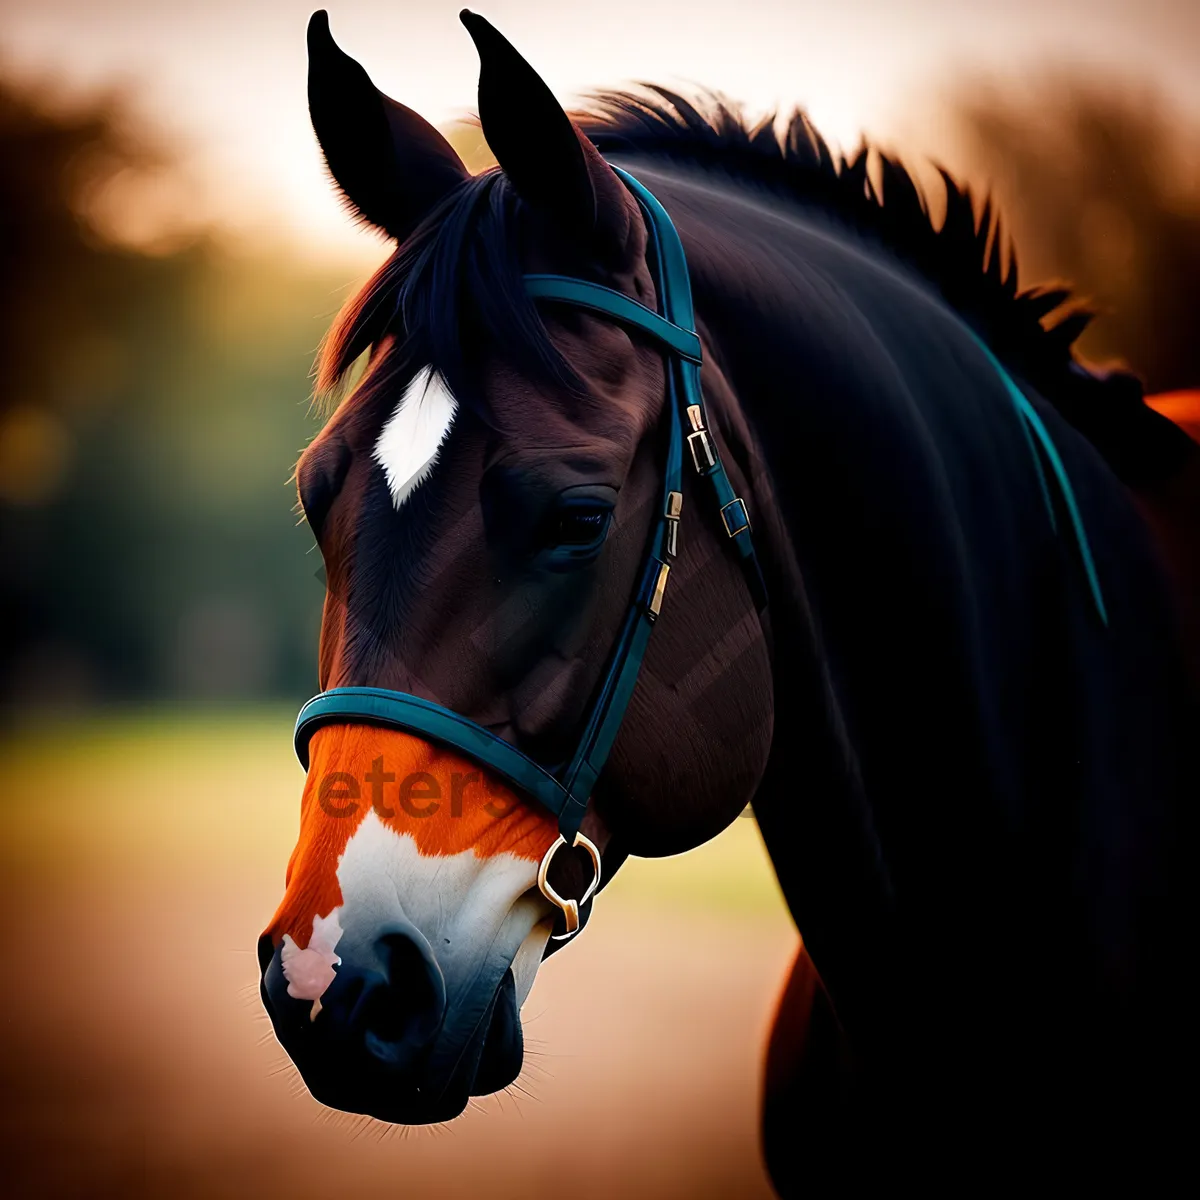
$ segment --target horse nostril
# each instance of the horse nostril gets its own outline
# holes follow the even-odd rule
[[[445,1007],[445,987],[443,977],[424,938],[415,931],[391,931],[375,940],[375,948],[384,965],[385,984],[372,988],[362,999],[358,1015],[367,1049],[380,1060],[396,1065],[407,1062],[433,1039],[441,1022]]]

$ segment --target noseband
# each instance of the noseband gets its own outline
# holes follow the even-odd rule
[[[300,764],[308,770],[310,740],[317,729],[333,723],[364,723],[411,733],[453,749],[484,766],[558,818],[559,836],[542,859],[538,874],[539,889],[563,914],[564,931],[557,940],[569,938],[581,928],[581,909],[600,887],[601,863],[598,847],[579,831],[593,788],[608,758],[635,687],[653,625],[661,611],[670,568],[676,556],[682,505],[683,446],[686,441],[695,471],[713,495],[719,519],[742,564],[757,610],[766,608],[766,591],[744,500],[734,493],[707,425],[700,384],[701,342],[696,333],[689,276],[682,242],[666,211],[652,194],[627,172],[614,167],[645,215],[661,314],[610,288],[581,279],[547,274],[525,275],[526,292],[533,298],[582,308],[636,328],[658,342],[666,352],[668,445],[658,517],[653,526],[640,578],[574,754],[565,766],[551,771],[481,725],[433,701],[403,692],[371,687],[333,688],[319,694],[301,708],[293,737]],[[562,898],[546,878],[556,852],[567,845],[584,848],[592,861],[593,879],[580,900]]]

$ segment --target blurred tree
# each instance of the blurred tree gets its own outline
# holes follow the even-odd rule
[[[1200,341],[1195,330],[1200,308],[1200,131],[1151,92],[1069,75],[1050,76],[1026,90],[1000,85],[973,91],[960,107],[967,178],[990,181],[1007,219],[1026,284],[1057,276],[1071,281],[1100,314],[1081,341],[1081,352],[1095,360],[1122,359],[1141,375],[1152,392],[1200,385]]]
[[[323,590],[309,532],[296,521],[288,475],[296,456],[318,427],[308,405],[312,354],[349,284],[349,270],[322,275],[275,259],[237,257],[199,229],[177,187],[167,222],[139,221],[140,183],[171,181],[173,168],[124,104],[110,97],[67,109],[47,95],[0,80],[0,346],[6,373],[0,409],[0,703],[143,696],[296,696],[313,688],[316,633]],[[964,118],[966,178],[991,179],[1011,221],[1026,283],[1057,274],[1075,280],[1103,311],[1083,344],[1092,357],[1125,357],[1156,390],[1200,384],[1200,343],[1192,331],[1200,303],[1200,139],[1146,98],[1059,80],[1022,101],[1003,91],[974,96]]]
[[[0,404],[0,701],[15,705],[157,695],[220,698],[302,693],[312,688],[316,622],[323,596],[307,530],[297,525],[288,475],[297,454],[318,427],[309,411],[311,357],[339,300],[334,282],[274,261],[238,259],[196,228],[184,196],[174,226],[136,221],[140,181],[162,181],[172,170],[124,105],[108,97],[66,109],[45,95],[0,81],[0,345],[7,375]],[[129,229],[149,229],[154,236],[131,242]]]
[[[56,108],[47,95],[0,80],[0,332],[0,352],[7,376],[0,400],[0,500],[33,506],[52,495],[69,463],[71,417],[104,402],[117,390],[129,366],[122,354],[124,333],[131,316],[179,289],[182,260],[154,258],[109,240],[89,218],[89,212],[115,181],[161,168],[161,160],[134,134],[118,100],[109,97],[72,108]]]

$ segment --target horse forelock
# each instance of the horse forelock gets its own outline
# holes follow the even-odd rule
[[[442,377],[458,402],[474,406],[487,415],[475,357],[463,351],[483,339],[501,348],[517,368],[536,381],[578,392],[582,382],[553,345],[524,286],[521,252],[524,205],[502,172],[494,169],[468,179],[445,198],[341,311],[322,346],[317,365],[317,392],[334,398],[356,360],[369,353],[370,367],[352,395],[395,386],[397,377],[408,378],[427,367]]]

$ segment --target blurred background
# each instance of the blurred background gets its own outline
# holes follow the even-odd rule
[[[288,478],[297,455],[319,428],[308,375],[318,341],[336,310],[387,252],[346,218],[326,181],[305,106],[304,1],[0,0],[0,478],[1,863],[14,896],[0,1050],[5,1160],[22,1195],[324,1195],[351,1183],[363,1194],[526,1194],[568,1184],[576,1194],[716,1195],[764,1193],[754,1137],[758,1060],[775,988],[796,945],[749,820],[694,856],[626,868],[584,943],[550,963],[531,999],[535,1053],[521,1092],[483,1103],[449,1130],[407,1134],[328,1115],[299,1090],[258,1015],[251,947],[277,900],[296,827],[300,777],[287,746],[292,709],[315,688],[315,645],[324,584]],[[1094,361],[1125,361],[1158,393],[1200,386],[1200,6],[1193,0],[1015,0],[988,7],[951,0],[742,0],[738,3],[610,0],[602,7],[496,0],[482,7],[566,100],[636,79],[718,88],[757,113],[801,104],[835,145],[851,150],[863,135],[915,165],[936,160],[998,202],[1020,259],[1022,285],[1068,278],[1101,313],[1080,346]],[[334,34],[383,89],[442,125],[476,166],[485,154],[464,118],[473,105],[477,58],[456,17],[458,0],[347,0],[330,6]]]

